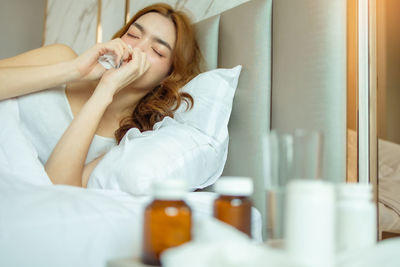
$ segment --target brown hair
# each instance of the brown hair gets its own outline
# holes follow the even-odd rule
[[[120,124],[120,128],[116,130],[115,134],[118,144],[128,130],[135,127],[141,131],[152,130],[154,124],[167,116],[173,117],[174,113],[183,101],[187,102],[188,107],[193,107],[194,101],[190,94],[178,91],[182,87],[200,72],[202,57],[197,43],[195,39],[195,34],[190,19],[184,12],[175,10],[170,5],[162,3],[158,3],[149,6],[141,10],[123,27],[118,32],[114,34],[113,39],[121,37],[126,33],[132,23],[136,21],[138,18],[147,13],[154,12],[158,13],[170,19],[174,23],[176,31],[176,43],[172,55],[172,62],[171,69],[168,76],[160,84],[147,94],[138,102],[131,115],[121,120]]]

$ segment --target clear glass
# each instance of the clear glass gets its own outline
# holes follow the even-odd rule
[[[283,239],[285,196],[285,187],[287,183],[293,176],[294,145],[294,139],[292,134],[285,133],[281,133],[275,130],[272,130],[270,135],[269,142],[271,176],[269,182],[266,182],[267,206],[267,235],[268,239]]]
[[[292,133],[288,133],[280,132],[276,130],[272,130],[269,137],[269,152],[270,179],[266,182],[267,206],[267,231],[268,239],[284,239],[284,234],[285,212],[286,186],[291,179],[315,179],[320,178],[321,174],[322,142],[322,133],[317,131],[297,129]]]
[[[322,168],[322,145],[323,141],[321,132],[312,130],[296,129],[294,132],[294,143],[293,174],[293,178],[298,179],[316,179],[321,178]]]

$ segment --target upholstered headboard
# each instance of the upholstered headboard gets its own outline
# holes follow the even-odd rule
[[[262,214],[264,223],[266,207],[264,179],[263,144],[263,136],[270,131],[271,83],[271,38],[272,0],[253,0],[223,12],[218,15],[196,23],[199,44],[209,68],[230,68],[240,64],[243,67],[234,100],[229,126],[230,141],[228,157],[223,175],[242,176],[249,176],[254,180],[255,188],[253,199],[255,205]]]

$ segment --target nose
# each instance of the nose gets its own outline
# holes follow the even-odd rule
[[[149,46],[149,42],[145,39],[143,38],[139,40],[134,44],[133,48],[137,48],[143,52],[145,53],[148,50]]]

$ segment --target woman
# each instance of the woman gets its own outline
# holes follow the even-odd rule
[[[189,18],[180,11],[176,11],[166,4],[155,4],[140,11],[120,30],[115,34],[112,41],[95,45],[78,57],[69,47],[62,45],[52,45],[33,50],[9,59],[0,60],[0,99],[18,97],[21,117],[21,121],[38,151],[49,177],[54,184],[64,184],[80,186],[86,186],[91,172],[104,155],[104,151],[110,148],[110,139],[114,145],[120,142],[127,131],[136,126],[140,131],[151,130],[154,124],[166,116],[171,116],[183,100],[194,104],[190,95],[178,91],[181,87],[201,71],[199,66],[201,57]],[[98,62],[99,55],[114,54],[116,65],[122,63],[119,68],[106,70]],[[61,112],[64,115],[71,112],[70,120],[59,134],[56,129],[61,118],[55,116]],[[66,105],[50,102],[60,96],[60,92],[66,96]],[[87,163],[89,149],[101,155]],[[108,141],[107,149],[102,145],[95,144],[96,136]],[[56,138],[54,145],[48,144],[52,138]]]

